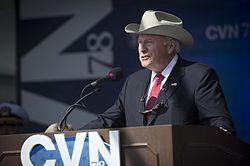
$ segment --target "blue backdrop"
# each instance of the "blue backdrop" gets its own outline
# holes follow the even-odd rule
[[[59,74],[65,73],[73,68],[77,68],[77,65],[64,65],[64,69],[57,73],[58,79],[47,79],[50,75],[57,68],[56,64],[53,69],[48,69],[47,78],[42,77],[37,79],[33,76],[25,75],[26,71],[35,71],[40,65],[32,66],[33,61],[29,63],[23,62],[23,58],[29,57],[31,52],[38,48],[45,41],[67,23],[75,17],[74,13],[68,13],[55,15],[35,17],[32,12],[36,13],[36,3],[28,0],[20,0],[19,5],[19,16],[17,24],[18,29],[17,40],[17,55],[19,60],[20,86],[19,93],[20,101],[27,109],[31,109],[32,102],[27,100],[25,95],[22,95],[22,91],[29,92],[57,101],[64,103],[67,105],[72,104],[79,96],[81,88],[88,83],[102,75],[111,68],[115,66],[121,66],[125,72],[125,77],[131,73],[141,68],[138,59],[135,36],[124,33],[124,28],[127,23],[135,22],[139,22],[144,11],[150,9],[167,11],[176,15],[183,19],[185,28],[189,30],[193,35],[195,41],[192,49],[183,49],[180,54],[185,58],[209,64],[217,71],[229,106],[229,110],[235,123],[238,137],[250,143],[250,111],[249,107],[250,93],[250,52],[249,54],[250,46],[250,1],[244,0],[211,0],[207,2],[204,1],[192,0],[187,1],[183,0],[172,1],[168,0],[136,0],[138,1],[126,0],[102,1],[102,4],[96,2],[95,10],[85,17],[79,20],[84,26],[91,26],[68,43],[63,45],[58,53],[58,59],[63,58],[67,56],[73,59],[81,52],[84,60],[83,66],[85,73],[82,78],[70,78],[77,72],[72,72],[68,78],[61,78]],[[100,94],[92,96],[85,102],[91,112],[100,113],[113,104],[125,79],[116,83],[107,83]],[[51,50],[64,41],[69,40],[69,36],[74,34],[78,25],[72,25],[70,29],[59,40],[46,47],[46,50]],[[91,6],[91,2],[85,1],[82,4],[79,0],[79,5],[75,5],[76,11],[83,12]],[[101,13],[105,8],[107,11],[104,16],[94,23],[92,18]],[[67,8],[66,0],[57,3],[56,11],[60,8]],[[49,9],[52,2],[48,1],[44,1]],[[50,66],[45,63],[41,65],[43,69]],[[31,111],[30,114],[34,113],[36,111]],[[102,54],[107,57],[102,58]],[[50,59],[46,60],[49,64]],[[43,10],[47,9],[45,5]],[[22,66],[28,67],[23,69]],[[33,5],[33,9],[29,8]],[[27,11],[30,10],[29,15]]]

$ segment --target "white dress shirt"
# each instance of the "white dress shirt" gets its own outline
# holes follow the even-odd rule
[[[178,59],[178,55],[176,54],[170,62],[165,68],[162,72],[161,74],[165,77],[164,78],[161,83],[161,88],[162,88],[168,78],[170,74]],[[153,71],[151,73],[151,78],[148,92],[147,96],[147,100],[145,101],[148,101],[150,93],[154,84],[155,80],[155,76],[160,73],[157,73]]]

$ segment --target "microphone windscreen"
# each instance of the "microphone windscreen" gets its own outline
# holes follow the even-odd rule
[[[123,77],[124,73],[122,69],[123,68],[117,67],[115,68],[114,68],[109,72],[107,76],[110,80],[115,81],[119,80]]]

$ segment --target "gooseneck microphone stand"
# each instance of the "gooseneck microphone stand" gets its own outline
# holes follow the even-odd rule
[[[100,78],[93,82],[89,84],[88,84],[81,90],[80,99],[75,103],[68,108],[66,113],[61,120],[58,125],[57,130],[58,131],[62,132],[65,128],[67,124],[67,118],[72,111],[77,107],[80,107],[85,109],[87,107],[83,104],[83,100],[89,96],[100,91],[102,87],[101,84],[102,84],[107,81],[116,81],[122,78],[123,74],[123,70],[119,67],[115,67],[117,68],[113,68],[105,77]],[[85,95],[83,95],[86,89],[88,89],[89,88],[94,88],[90,92]]]
[[[83,103],[84,99],[95,93],[99,92],[102,88],[103,87],[99,86],[94,87],[94,89],[90,91],[90,92],[83,96],[84,91],[88,88],[92,86],[87,85],[87,86],[84,87],[81,92],[80,99],[76,102],[70,106],[69,107],[67,110],[66,114],[63,117],[59,123],[57,129],[57,131],[62,132],[65,128],[67,124],[67,118],[72,111],[77,107],[83,108],[87,108],[86,107]]]

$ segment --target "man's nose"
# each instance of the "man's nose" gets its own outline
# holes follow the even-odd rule
[[[147,49],[142,45],[140,45],[139,48],[139,52],[144,53],[148,52],[147,51]]]

